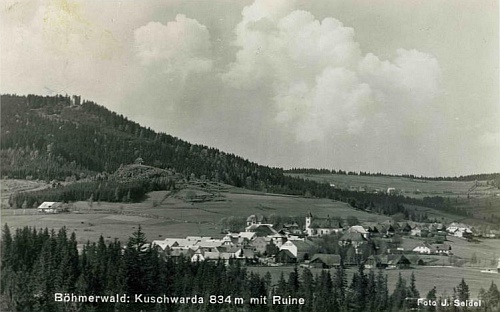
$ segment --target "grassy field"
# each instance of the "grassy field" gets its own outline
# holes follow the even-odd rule
[[[414,179],[401,177],[373,176],[344,175],[334,174],[288,174],[288,175],[325,183],[335,184],[336,187],[344,189],[355,189],[364,188],[371,190],[387,191],[388,188],[392,187],[401,191],[402,195],[411,197],[420,198],[427,196],[457,197],[467,197],[468,192],[472,197],[484,197],[495,196],[500,193],[500,189],[487,185],[487,181],[478,181],[477,186],[470,193],[469,190],[476,185],[474,181],[465,182],[457,181],[438,181]]]
[[[470,211],[474,214],[472,218],[462,218],[455,215],[430,208],[410,205],[404,205],[410,208],[421,212],[425,211],[429,218],[433,218],[447,222],[457,221],[475,224],[487,222],[490,220],[492,215],[500,216],[500,189],[488,185],[488,181],[471,181],[467,182],[455,181],[438,181],[414,179],[401,177],[371,176],[344,175],[334,174],[290,174],[288,175],[325,183],[333,184],[338,188],[359,191],[359,190],[385,192],[391,187],[399,190],[401,195],[409,197],[418,198],[438,196],[446,198],[452,206],[459,207]]]
[[[187,202],[182,199],[172,196],[166,191],[150,192],[146,201],[139,203],[120,203],[96,202],[90,207],[88,203],[83,201],[74,203],[70,213],[55,214],[51,215],[37,213],[36,209],[7,209],[2,204],[2,223],[6,223],[13,229],[26,226],[60,229],[63,225],[67,227],[70,232],[75,231],[79,242],[94,241],[101,235],[108,241],[118,239],[124,243],[140,223],[149,240],[158,239],[169,237],[184,237],[190,235],[200,235],[218,237],[222,236],[220,222],[222,218],[231,216],[240,217],[246,217],[253,214],[292,216],[305,216],[309,210],[315,215],[322,217],[329,215],[342,217],[355,216],[361,221],[385,221],[388,217],[355,210],[345,203],[324,199],[309,199],[292,196],[282,196],[248,191],[236,188],[226,188],[216,200],[201,202]]]
[[[492,281],[496,284],[500,286],[500,274],[495,274],[481,273],[479,269],[470,268],[442,267],[421,267],[417,268],[400,270],[386,270],[382,271],[388,276],[388,287],[391,294],[394,289],[400,272],[402,277],[406,279],[408,286],[412,272],[416,275],[416,284],[421,296],[424,297],[435,285],[437,290],[438,294],[453,294],[453,290],[460,282],[463,277],[470,288],[471,298],[476,298],[480,288],[488,289]],[[288,274],[295,268],[292,266],[282,266],[280,267],[248,267],[248,270],[263,275],[270,271],[274,283],[277,283],[282,272],[287,280]],[[350,283],[353,274],[358,270],[355,268],[347,268],[348,285]],[[311,268],[313,275],[320,274],[322,269]],[[299,268],[299,275],[303,270],[303,268]],[[330,273],[334,276],[334,269]]]
[[[29,180],[7,179],[0,179],[0,199],[1,207],[8,207],[8,202],[9,196],[13,193],[17,192],[32,191],[41,190],[49,187],[51,185],[44,182],[35,181]]]

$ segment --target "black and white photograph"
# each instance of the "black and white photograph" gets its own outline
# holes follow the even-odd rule
[[[499,0],[492,0],[24,0],[0,1],[0,201],[1,215],[0,312],[226,311],[295,312],[500,311],[500,95]]]

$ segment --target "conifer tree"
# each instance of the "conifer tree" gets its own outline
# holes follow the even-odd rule
[[[436,301],[437,299],[437,291],[435,286],[427,293],[426,298],[426,299],[432,301]],[[435,311],[436,309],[437,308],[431,305],[430,305],[427,307],[427,311]]]
[[[470,295],[469,288],[464,279],[463,277],[462,279],[456,290],[457,294],[457,299],[458,299],[463,302],[470,299]]]
[[[391,296],[392,307],[397,310],[402,310],[405,304],[405,298],[407,297],[407,293],[406,280],[402,278],[401,272],[400,274],[399,272],[398,280],[392,295]]]
[[[387,309],[388,305],[388,300],[389,298],[387,284],[387,277],[383,275],[383,271],[379,270],[377,275],[376,284],[375,299],[376,303],[375,305],[376,309],[374,310],[379,311],[384,311]]]

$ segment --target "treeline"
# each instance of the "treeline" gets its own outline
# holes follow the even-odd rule
[[[147,243],[146,238],[140,227],[132,235],[124,247],[117,241],[106,244],[102,236],[97,243],[88,243],[78,252],[75,234],[68,235],[64,227],[57,232],[26,227],[11,234],[9,227],[5,224],[2,237],[1,284],[2,308],[11,311],[235,311],[399,311],[416,307],[416,298],[420,297],[413,274],[409,282],[400,276],[392,293],[388,289],[387,277],[382,272],[366,271],[360,266],[349,282],[342,266],[338,267],[333,274],[324,270],[315,276],[308,268],[299,273],[297,266],[286,278],[283,273],[275,284],[268,272],[263,276],[250,272],[235,260],[226,265],[223,261],[191,263],[190,259],[180,257],[175,262]],[[127,295],[130,299],[128,303],[116,302],[62,302],[56,300],[55,293],[62,293],[59,299],[70,298],[72,293],[78,296],[106,296]],[[274,296],[304,298],[305,304],[299,305],[263,304],[250,304],[249,299]],[[492,283],[488,291],[480,292],[486,311],[496,311],[500,297],[496,285]],[[198,297],[195,304],[144,303],[152,297],[159,298],[168,297]],[[468,300],[470,295],[467,284],[463,280],[453,295],[462,300]],[[244,303],[228,302],[227,298],[243,298]],[[426,295],[430,299],[437,299],[435,288]],[[220,304],[218,297],[212,302],[209,296],[224,296]]]
[[[50,188],[37,191],[15,193],[11,195],[8,202],[10,207],[14,208],[36,208],[40,204],[46,201],[54,201],[67,203],[77,201],[88,201],[90,206],[95,202],[103,201],[108,202],[138,202],[144,199],[146,193],[153,191],[164,190],[171,190],[175,189],[175,181],[166,179],[168,180],[139,180],[123,182],[114,180],[102,181],[89,181],[72,183],[66,186],[57,186]]]
[[[319,169],[313,168],[293,168],[284,171],[285,173],[294,174],[330,174],[347,175],[389,177],[401,177],[406,178],[423,180],[442,181],[462,181],[491,180],[498,181],[500,178],[500,173],[479,174],[465,175],[450,177],[437,177],[419,176],[412,174],[390,174],[378,172],[374,173],[362,171],[348,171],[332,169],[327,169],[323,168]]]
[[[163,133],[157,133],[90,101],[75,100],[67,96],[44,97],[33,95],[24,96],[10,95],[1,95],[1,132],[0,159],[2,163],[0,170],[0,176],[9,178],[73,181],[100,174],[109,174],[116,171],[120,166],[133,163],[140,158],[144,164],[173,171],[186,177],[195,177],[260,191],[299,196],[325,198],[346,202],[359,209],[371,210],[390,215],[401,212],[416,221],[423,221],[423,216],[406,209],[403,204],[419,205],[448,211],[448,205],[400,196],[389,196],[385,194],[371,194],[335,189],[326,184],[289,176],[280,168],[273,168],[259,165],[232,154],[227,154],[216,149],[200,145],[194,145]],[[80,200],[87,200],[88,191],[81,191],[79,196],[71,197]],[[73,189],[58,194],[76,194]],[[52,200],[64,199],[68,195],[60,195]],[[98,191],[98,184],[94,184],[94,196]],[[20,207],[25,201],[20,200],[15,203]],[[138,193],[145,192],[148,188],[144,188]],[[109,194],[108,199],[117,197]],[[457,211],[463,215],[467,212]]]

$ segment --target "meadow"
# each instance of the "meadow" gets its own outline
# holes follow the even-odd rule
[[[494,196],[500,194],[500,190],[492,186],[488,185],[487,181],[470,181],[440,181],[417,179],[402,177],[379,176],[346,175],[334,174],[287,174],[287,175],[311,180],[319,182],[333,184],[337,187],[343,189],[348,189],[359,190],[359,188],[364,188],[369,191],[379,191],[386,192],[388,188],[395,188],[401,191],[401,195],[417,198],[422,198],[426,196],[437,196],[459,198],[467,197],[468,194],[475,197]]]
[[[171,195],[166,191],[158,191],[149,193],[145,201],[138,203],[126,203],[90,202],[82,201],[72,203],[70,212],[58,214],[39,214],[36,209],[7,209],[2,203],[2,224],[7,223],[12,229],[28,226],[39,228],[51,228],[58,229],[65,225],[69,232],[75,231],[79,243],[84,243],[88,241],[96,241],[101,234],[107,242],[118,238],[123,243],[140,224],[148,239],[160,239],[168,237],[184,237],[190,235],[198,235],[220,237],[224,235],[220,223],[221,219],[230,216],[245,218],[252,214],[291,216],[304,217],[310,211],[315,215],[321,217],[343,217],[353,216],[362,221],[371,221],[376,222],[386,220],[390,217],[355,210],[346,203],[325,199],[315,199],[254,192],[233,187],[225,187],[218,197],[212,201],[192,202]]]

